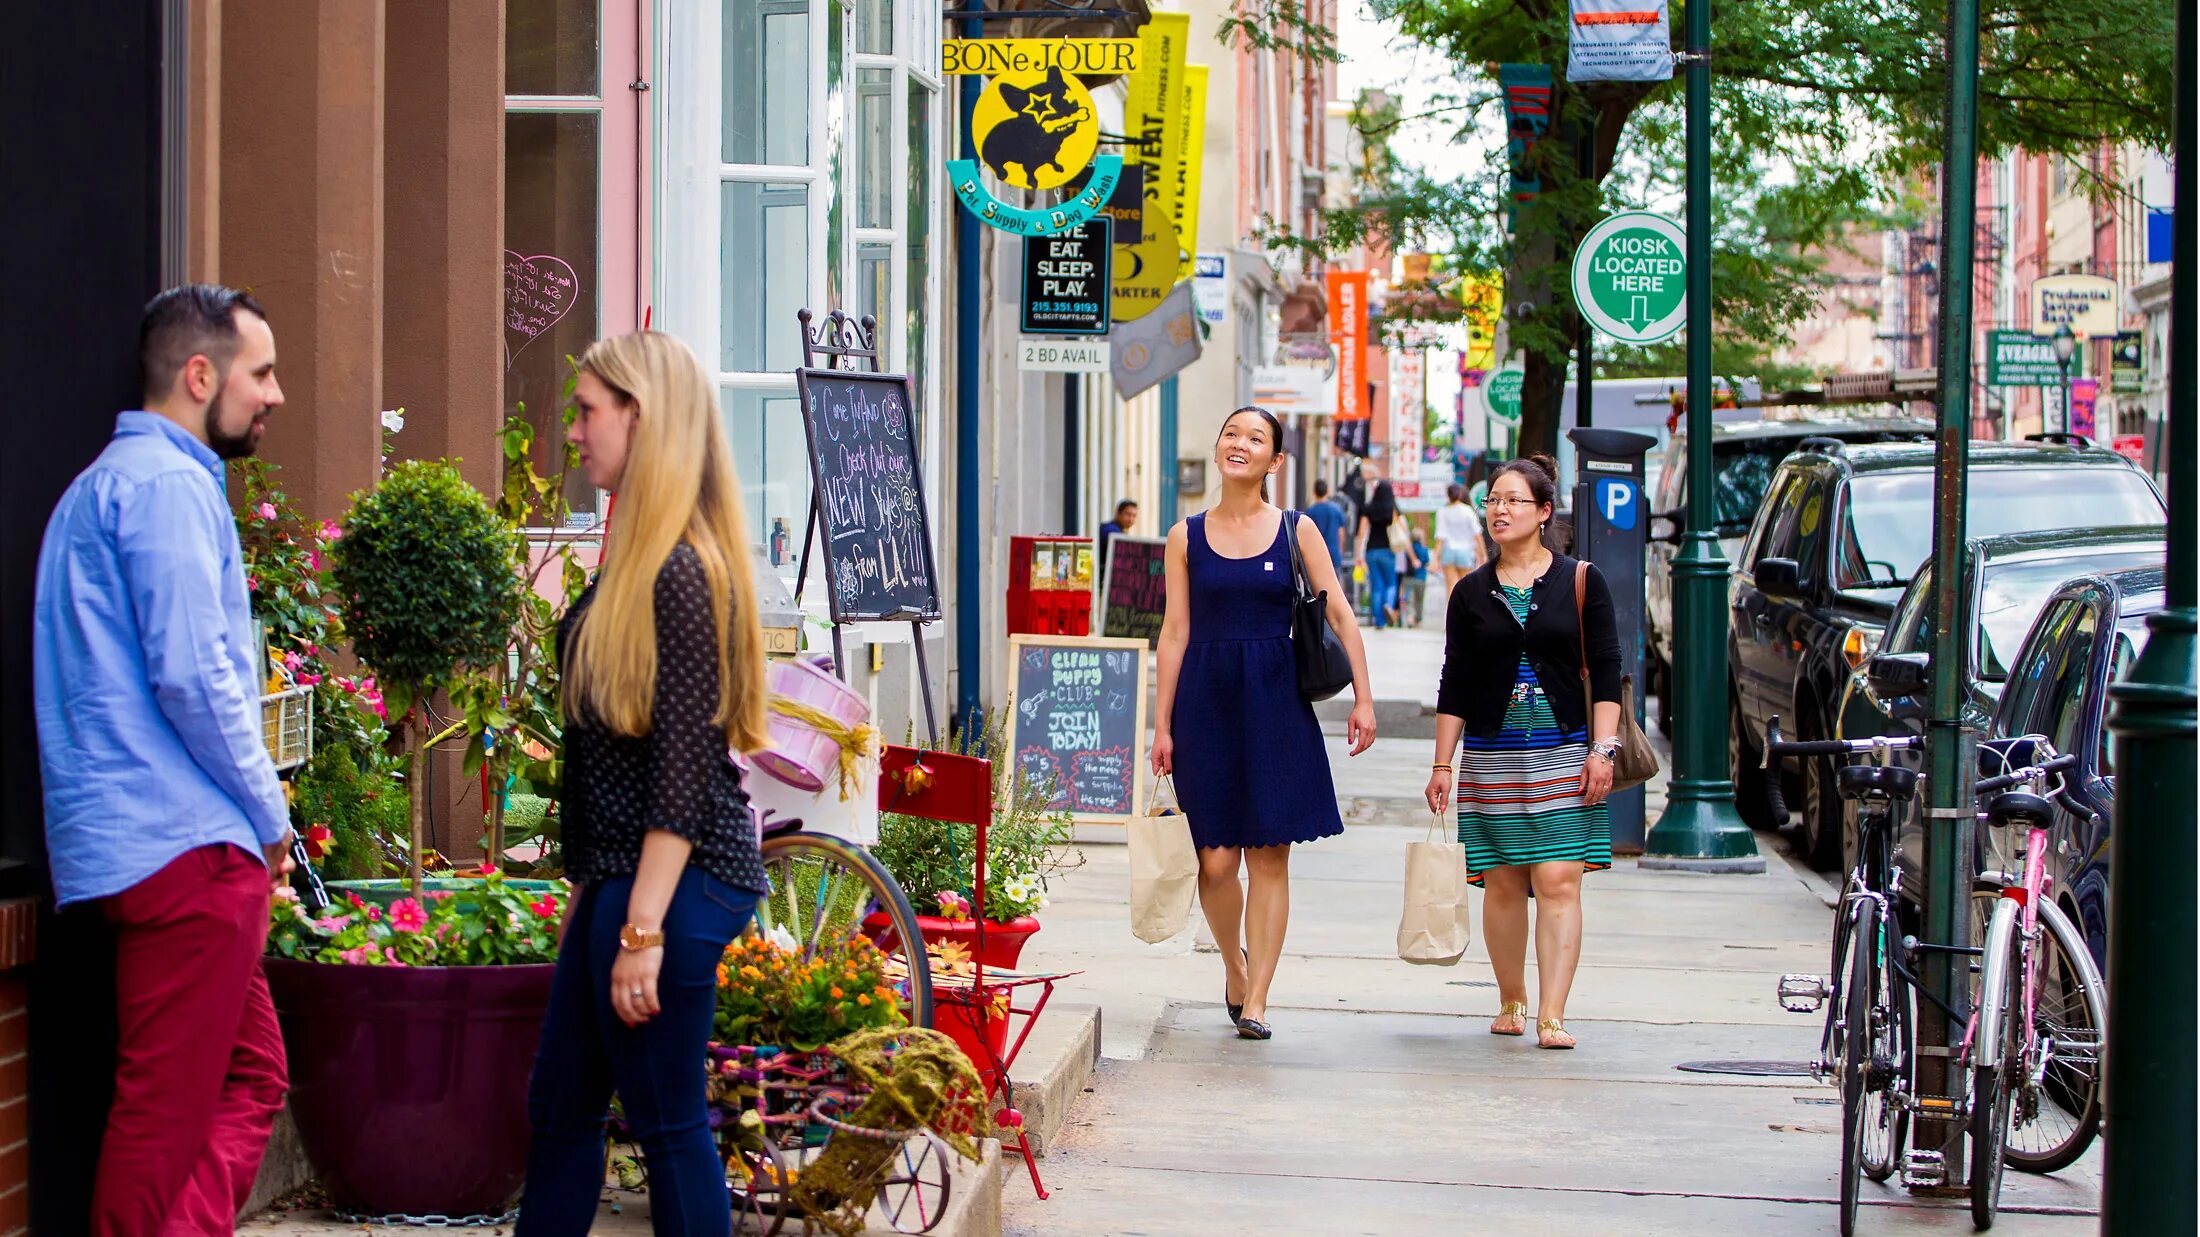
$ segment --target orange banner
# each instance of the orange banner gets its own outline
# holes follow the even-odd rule
[[[1335,417],[1347,421],[1369,420],[1372,416],[1366,377],[1369,272],[1331,270],[1326,273],[1326,280],[1331,338],[1339,357],[1337,366],[1338,396]]]

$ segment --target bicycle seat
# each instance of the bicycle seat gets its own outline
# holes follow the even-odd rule
[[[1872,799],[1905,801],[1914,797],[1919,775],[1915,770],[1896,766],[1848,765],[1838,770],[1837,791],[1842,798],[1854,800]]]
[[[2052,823],[2054,814],[2051,804],[2044,797],[2025,791],[2008,791],[1996,795],[1990,802],[1987,809],[1988,819],[1995,823],[2019,823],[2044,828]]]

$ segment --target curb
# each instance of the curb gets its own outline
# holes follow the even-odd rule
[[[1100,1058],[1102,1009],[1095,1005],[1051,1003],[1026,1042],[1019,1064],[1025,1080],[1012,1080],[1011,1103],[1024,1117],[1024,1128],[1036,1156],[1043,1158],[1069,1119],[1071,1109],[1092,1078]],[[1004,1168],[1011,1170],[1021,1166],[1013,1153],[1003,1157]]]

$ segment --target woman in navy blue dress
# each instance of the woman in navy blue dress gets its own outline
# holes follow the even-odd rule
[[[1343,828],[1320,727],[1310,705],[1299,693],[1291,637],[1293,571],[1290,538],[1296,538],[1312,590],[1326,595],[1328,619],[1350,653],[1356,702],[1347,727],[1353,756],[1367,749],[1375,737],[1375,718],[1364,652],[1352,610],[1315,523],[1268,503],[1265,483],[1282,465],[1282,427],[1268,411],[1248,406],[1231,414],[1218,437],[1215,462],[1223,481],[1215,508],[1180,522],[1169,533],[1166,550],[1167,603],[1160,643],[1153,763],[1155,775],[1171,775],[1200,855],[1199,899],[1226,966],[1225,1004],[1243,1039],[1270,1039],[1265,1017],[1289,914],[1288,865],[1291,845],[1339,833]],[[1250,888],[1238,886],[1241,862]]]

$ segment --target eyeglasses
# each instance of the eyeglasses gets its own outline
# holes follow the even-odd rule
[[[1485,510],[1496,509],[1533,508],[1539,505],[1533,498],[1502,496],[1485,498],[1481,504]]]

